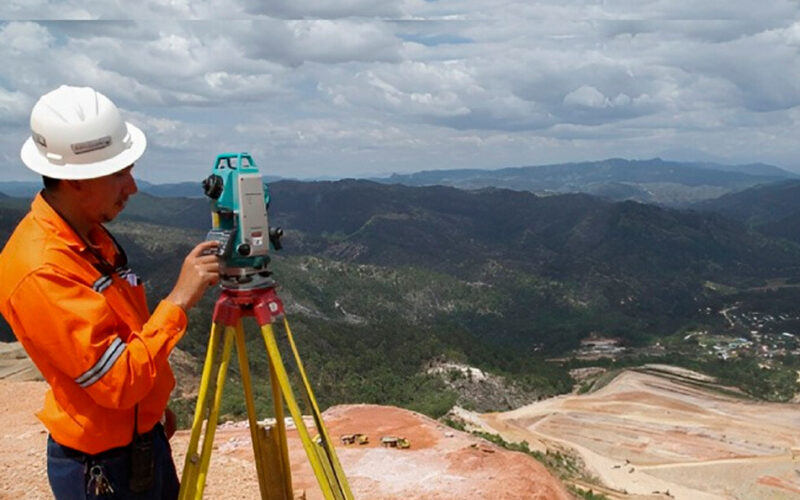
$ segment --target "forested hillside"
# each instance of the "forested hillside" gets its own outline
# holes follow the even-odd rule
[[[705,308],[725,301],[723,293],[748,290],[775,279],[794,280],[799,278],[800,247],[756,232],[743,223],[719,215],[665,209],[633,202],[615,203],[580,194],[540,197],[531,193],[496,189],[466,191],[445,187],[414,187],[350,180],[334,182],[272,182],[271,225],[285,228],[284,250],[274,253],[272,268],[315,388],[323,405],[339,402],[369,402],[400,405],[439,416],[459,397],[425,369],[433,362],[444,359],[466,363],[504,376],[532,398],[568,390],[572,383],[565,366],[545,361],[577,347],[579,340],[592,334],[619,338],[628,346],[644,345],[693,325],[721,321],[709,316]],[[126,248],[135,270],[145,278],[152,303],[167,294],[186,252],[205,235],[210,219],[208,202],[202,198],[161,198],[139,193],[111,228]],[[190,331],[178,346],[202,361],[216,293],[212,291],[192,313]],[[28,201],[6,197],[0,201],[0,237],[3,243],[24,211]],[[253,352],[263,351],[263,343],[253,335]],[[267,394],[258,394],[266,405]],[[254,360],[263,369],[263,360]]]
[[[759,186],[694,205],[696,210],[721,214],[731,219],[740,221],[764,234],[775,237],[788,239],[800,244],[800,181],[794,180],[787,181]]]

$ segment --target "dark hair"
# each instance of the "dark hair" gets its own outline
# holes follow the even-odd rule
[[[45,189],[48,190],[52,190],[57,188],[61,180],[59,179],[52,178],[47,176],[42,176],[43,184]]]

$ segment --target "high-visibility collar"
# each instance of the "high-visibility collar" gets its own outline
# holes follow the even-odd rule
[[[75,249],[80,252],[87,250],[87,244],[43,197],[42,192],[36,195],[31,205],[31,212],[34,218],[61,240],[70,247]]]
[[[115,267],[127,265],[127,258],[123,249],[108,231],[99,224],[90,229],[91,243],[84,240],[70,224],[48,203],[40,192],[36,196],[31,205],[31,213],[36,220],[61,240],[69,247],[74,249],[79,253],[87,252],[93,256],[88,260],[97,261],[104,274],[113,271]],[[100,242],[96,246],[91,244]]]

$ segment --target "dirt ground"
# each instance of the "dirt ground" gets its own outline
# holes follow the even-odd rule
[[[563,485],[536,461],[524,454],[510,452],[471,435],[450,429],[427,417],[400,408],[369,405],[350,405],[330,408],[323,415],[327,430],[336,444],[336,452],[355,498],[377,500],[423,499],[427,500],[506,499],[556,500],[572,498]],[[0,484],[0,499],[40,499],[51,498],[46,476],[45,453],[46,432],[33,413],[40,408],[46,388],[45,382],[0,380]],[[217,429],[205,493],[205,498],[224,499],[260,499],[248,427],[245,422],[221,424]],[[305,492],[307,500],[315,500],[323,497],[295,429],[287,431],[295,496]],[[180,475],[189,438],[189,430],[177,432],[171,443]],[[385,448],[380,445],[380,437],[392,435],[410,439],[410,449]],[[369,444],[339,444],[339,435],[361,432],[369,436]]]
[[[602,389],[592,394],[561,396],[505,413],[473,415],[474,419],[510,441],[526,440],[539,447],[557,444],[576,450],[596,477],[605,485],[619,492],[627,492],[626,498],[653,497],[693,500],[714,499],[800,499],[800,405],[763,403],[723,394],[686,381],[660,375],[629,371],[623,373]]]

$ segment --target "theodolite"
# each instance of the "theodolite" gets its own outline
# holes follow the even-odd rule
[[[217,156],[213,172],[203,182],[204,193],[212,200],[212,227],[207,236],[207,240],[214,240],[220,243],[217,253],[222,258],[220,273],[222,286],[227,288],[248,289],[268,286],[271,282],[268,268],[270,248],[278,251],[281,247],[280,238],[284,232],[279,228],[270,228],[268,224],[268,209],[270,201],[269,189],[263,182],[257,166],[249,153],[225,153]]]

